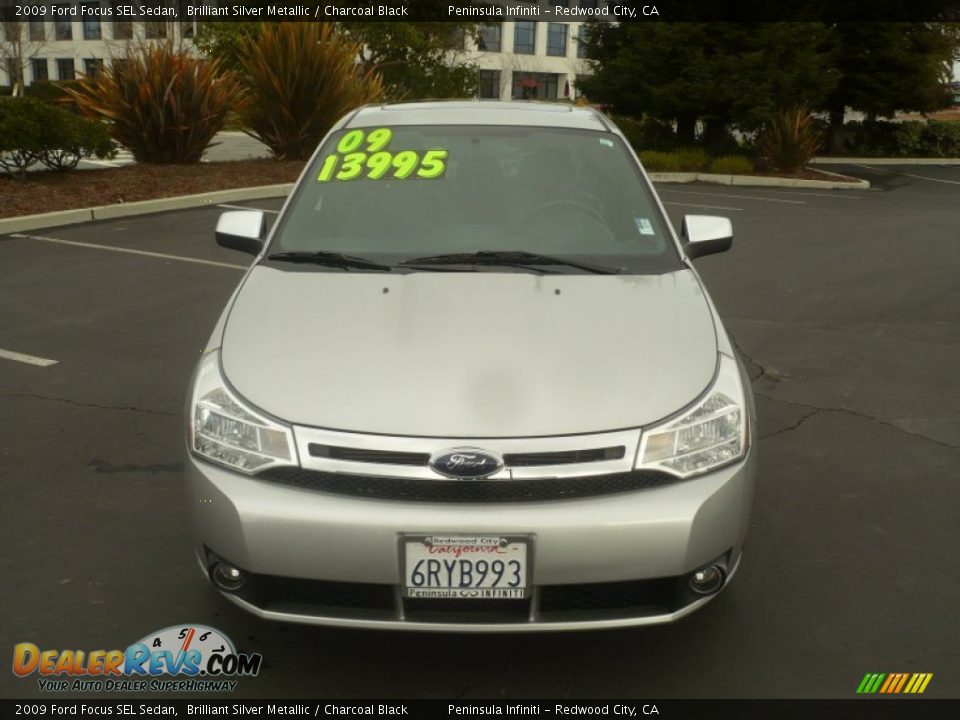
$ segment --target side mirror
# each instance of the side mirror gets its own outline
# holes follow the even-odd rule
[[[216,228],[215,235],[217,244],[223,247],[240,251],[254,255],[259,254],[263,247],[265,231],[265,214],[258,210],[224,212],[220,215]]]
[[[691,259],[702,256],[726,251],[732,247],[733,234],[731,221],[725,217],[694,215],[685,215],[683,223],[681,238],[686,255]]]

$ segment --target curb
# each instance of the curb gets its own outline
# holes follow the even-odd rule
[[[0,235],[88,222],[198,207],[227,202],[287,196],[291,191],[295,183],[281,184],[223,190],[204,193],[77,209],[0,219]]]
[[[783,178],[759,176],[685,172],[672,172],[660,173],[652,172],[648,174],[651,181],[663,183],[684,183],[701,182],[725,185],[763,187],[817,188],[822,189],[870,189],[870,181],[859,179],[853,182]],[[837,173],[826,173],[832,175]]]
[[[822,164],[826,165],[833,164],[875,165],[960,165],[960,158],[903,158],[881,157],[876,158],[862,157],[815,157],[810,164]]]

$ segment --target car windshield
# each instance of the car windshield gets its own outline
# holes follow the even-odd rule
[[[534,127],[449,125],[374,127],[338,131],[330,136],[295,194],[270,247],[270,252],[338,252],[393,265],[438,255],[501,252],[526,253],[619,268],[628,273],[659,274],[683,267],[656,203],[621,138],[606,132]],[[583,272],[568,265],[551,265],[549,272]]]

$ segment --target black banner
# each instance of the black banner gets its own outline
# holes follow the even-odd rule
[[[698,718],[724,718],[784,720],[883,720],[895,718],[954,718],[960,710],[960,700],[863,698],[852,700],[595,700],[440,700],[342,700],[338,699],[205,701],[174,699],[150,700],[113,699],[109,700],[2,700],[4,717],[196,717],[289,717],[340,718],[346,717],[409,718]]]
[[[463,21],[488,22],[520,20],[545,22],[582,21],[640,22],[663,21],[724,21],[747,22],[791,21],[859,22],[882,21],[960,21],[960,0],[804,0],[590,0],[278,0],[58,0],[54,2],[39,0],[0,0],[0,14],[5,22],[40,20],[53,21],[95,19],[116,21],[133,20],[182,22],[297,21]]]

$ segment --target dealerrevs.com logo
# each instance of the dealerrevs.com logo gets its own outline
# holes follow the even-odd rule
[[[121,650],[70,650],[42,649],[32,642],[15,644],[13,656],[13,673],[23,678],[38,675],[39,690],[51,692],[84,691],[96,692],[179,691],[186,692],[207,691],[216,692],[233,691],[239,682],[233,678],[240,676],[254,677],[259,673],[263,655],[238,653],[228,637],[216,629],[200,625],[183,625],[169,627],[151,634]]]

